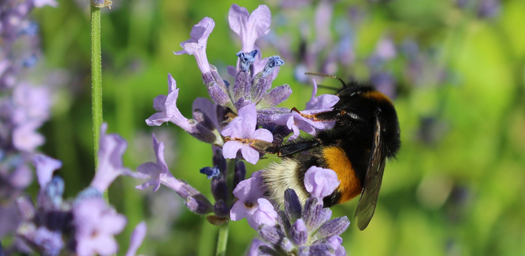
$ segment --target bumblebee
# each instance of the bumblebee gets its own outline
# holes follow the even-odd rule
[[[344,85],[336,94],[340,99],[331,111],[316,114],[313,119],[323,121],[335,121],[335,125],[332,129],[320,132],[314,138],[301,138],[289,144],[280,146],[278,153],[282,158],[281,164],[274,163],[261,172],[270,197],[276,200],[280,205],[284,204],[284,191],[289,188],[294,189],[303,203],[310,196],[304,186],[304,177],[307,170],[312,166],[332,169],[337,174],[340,184],[330,196],[324,198],[324,207],[329,207],[348,201],[360,194],[360,199],[355,214],[358,220],[358,228],[363,231],[368,225],[374,213],[384,172],[386,158],[394,158],[400,147],[400,131],[396,111],[390,99],[370,85],[364,85],[354,81]]]

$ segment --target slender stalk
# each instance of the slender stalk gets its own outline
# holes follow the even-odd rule
[[[103,121],[102,102],[102,79],[101,56],[101,19],[100,8],[91,6],[91,59],[92,65],[91,69],[92,75],[92,110],[93,132],[94,155],[95,169],[98,164],[98,157],[97,155],[99,146],[100,128]]]
[[[229,223],[230,222],[226,222],[220,226],[219,229],[216,251],[216,256],[225,256],[226,254],[227,243],[228,239]]]
[[[98,152],[99,146],[100,130],[103,120],[102,93],[102,81],[101,46],[101,13],[100,8],[91,6],[91,60],[92,68],[91,66],[92,84],[92,111],[93,133],[94,156],[95,170],[98,165]],[[105,191],[103,195],[106,201],[109,201],[108,191]]]
[[[226,255],[227,242],[228,240],[229,222],[227,221],[220,226],[219,229],[217,244],[216,249],[216,256],[222,256]],[[233,187],[234,176],[235,170],[235,159],[230,159],[227,163],[228,168],[226,175],[226,183],[229,190],[228,196],[228,200],[227,204],[230,205],[233,203],[233,199],[234,197],[232,192],[234,188]]]

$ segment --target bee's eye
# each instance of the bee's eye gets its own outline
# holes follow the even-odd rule
[[[363,120],[360,116],[354,113],[350,112],[346,114],[352,119],[357,120]]]

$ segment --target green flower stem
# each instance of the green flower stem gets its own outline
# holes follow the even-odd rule
[[[227,221],[220,226],[219,229],[217,244],[216,256],[225,256],[226,254],[227,243],[228,237],[229,226],[229,222]]]
[[[95,168],[96,169],[98,165],[98,152],[99,146],[100,130],[103,120],[102,95],[102,78],[101,55],[101,12],[99,8],[91,6],[91,41],[92,87],[92,110],[93,132],[94,158]],[[104,191],[104,198],[109,201],[108,191]]]
[[[219,230],[216,251],[216,256],[222,256],[226,255],[227,241],[228,241],[229,221],[224,222],[219,228]],[[227,172],[226,183],[229,190],[229,196],[228,200],[227,205],[232,205],[234,196],[232,192],[234,188],[233,187],[234,175],[236,164],[235,159],[229,159],[227,163],[228,168]]]
[[[92,86],[92,110],[93,132],[94,155],[95,163],[95,169],[98,164],[98,157],[97,155],[99,146],[100,128],[103,121],[102,102],[102,79],[101,56],[101,12],[99,8],[91,6],[91,42]]]

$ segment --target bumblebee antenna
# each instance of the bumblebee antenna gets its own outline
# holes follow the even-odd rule
[[[346,87],[346,84],[341,78],[334,75],[327,74],[314,72],[305,72],[306,75],[320,76],[324,77],[328,77],[330,78],[339,80],[342,83],[343,87]],[[323,86],[321,87],[325,87],[325,88],[327,87]],[[329,86],[328,88],[330,88]]]

